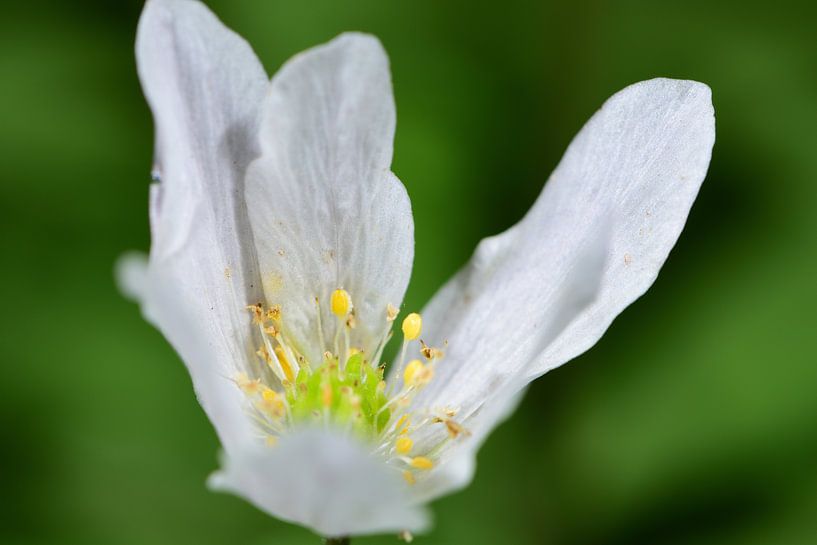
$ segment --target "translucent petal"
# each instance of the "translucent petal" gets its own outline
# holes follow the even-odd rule
[[[325,536],[359,535],[404,530],[421,531],[428,526],[428,514],[424,509],[411,505],[406,486],[399,471],[386,466],[382,460],[371,457],[366,448],[349,437],[324,431],[306,429],[286,435],[273,447],[246,450],[225,459],[223,469],[211,477],[210,484],[213,488],[237,494],[247,499],[259,508],[276,517],[306,526]]]
[[[239,403],[234,402],[237,389],[228,380],[243,362],[252,361],[249,320],[244,306],[261,298],[250,228],[243,196],[244,171],[258,150],[255,142],[260,105],[268,84],[265,73],[247,43],[227,28],[201,3],[187,0],[148,0],[138,27],[136,51],[139,76],[154,117],[156,130],[155,175],[160,181],[151,187],[150,204],[152,240],[150,257],[141,294],[145,311],[180,354],[190,372],[200,400],[227,449],[244,435]]]
[[[615,317],[652,284],[680,233],[707,170],[715,133],[710,91],[705,85],[690,81],[656,79],[635,84],[612,96],[576,136],[530,212],[516,225],[501,235],[481,241],[471,262],[437,293],[424,314],[430,341],[439,344],[448,339],[447,357],[438,367],[438,376],[416,400],[431,406],[444,403],[462,407],[461,417],[479,438],[496,423],[503,397],[509,397],[531,380],[587,350],[599,339]]]
[[[261,266],[262,283],[269,303],[282,305],[285,329],[312,361],[320,358],[323,349],[318,341],[315,298],[321,298],[324,338],[332,339],[337,321],[329,311],[329,294],[338,287],[351,293],[358,325],[355,334],[371,352],[373,339],[384,331],[387,304],[400,305],[410,275],[413,258],[413,223],[408,196],[399,180],[390,171],[395,118],[388,59],[376,38],[359,34],[344,34],[327,44],[302,53],[287,63],[274,78],[265,103],[260,139],[263,155],[251,165],[247,177],[247,200]]]

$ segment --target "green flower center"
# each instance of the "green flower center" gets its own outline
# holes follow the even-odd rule
[[[423,321],[418,313],[409,314],[402,322],[403,342],[399,366],[395,376],[403,383],[387,385],[384,379],[385,366],[378,363],[384,346],[391,335],[391,324],[397,316],[397,309],[389,304],[384,316],[389,325],[371,361],[364,352],[350,346],[350,331],[356,326],[351,296],[340,288],[330,296],[330,309],[338,320],[333,350],[324,352],[321,364],[314,369],[282,332],[282,310],[278,305],[267,309],[260,303],[248,307],[259,330],[263,343],[257,351],[260,361],[251,378],[246,372],[238,373],[233,380],[247,398],[247,411],[268,444],[272,446],[292,427],[302,425],[328,426],[352,434],[373,445],[373,451],[382,456],[387,463],[400,470],[408,483],[413,484],[419,474],[434,467],[435,454],[444,443],[467,432],[452,419],[457,410],[446,408],[437,413],[411,407],[414,396],[433,379],[436,364],[443,354],[441,350],[429,347],[419,339]],[[421,429],[438,424],[442,437],[437,443],[418,450],[410,436]],[[425,362],[415,358],[404,365],[407,349],[414,340],[421,345],[420,353]]]

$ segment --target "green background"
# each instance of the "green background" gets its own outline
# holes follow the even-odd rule
[[[532,202],[572,136],[609,95],[633,82],[658,76],[691,78],[712,86],[717,118],[717,141],[709,174],[680,241],[651,291],[624,313],[592,351],[537,381],[514,417],[494,433],[480,453],[477,479],[468,489],[434,503],[436,529],[419,543],[607,544],[817,544],[817,215],[817,50],[815,9],[784,2],[519,2],[211,0],[213,11],[251,42],[270,73],[292,54],[353,28],[378,34],[391,56],[398,114],[394,169],[407,186],[415,209],[417,257],[406,306],[418,309],[470,254],[477,240],[513,224]],[[152,145],[151,119],[137,83],[132,49],[140,2],[34,0],[5,6],[0,21],[0,211],[2,370],[0,394],[0,543],[137,544],[318,543],[309,531],[268,518],[238,498],[207,492],[203,480],[216,466],[217,440],[193,395],[185,369],[166,342],[113,287],[112,264],[123,249],[148,249],[147,196]],[[391,535],[358,542],[397,543]]]

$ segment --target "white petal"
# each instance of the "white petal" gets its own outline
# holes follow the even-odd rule
[[[417,399],[418,403],[460,405],[467,425],[481,438],[495,423],[501,399],[536,377],[584,352],[598,340],[615,317],[651,285],[680,233],[707,169],[714,140],[714,120],[709,87],[697,82],[657,79],[632,85],[610,98],[575,138],[532,209],[521,222],[503,234],[481,242],[472,261],[437,294],[423,315],[433,342],[449,341],[447,356],[438,367],[438,376]],[[477,440],[463,450],[474,450]]]
[[[247,499],[259,508],[276,517],[306,526],[325,536],[359,535],[403,530],[422,531],[429,523],[427,511],[419,507],[411,506],[399,471],[387,467],[382,460],[371,457],[367,449],[349,437],[319,430],[302,430],[283,436],[276,446],[244,451],[226,458],[223,469],[211,477],[210,484],[213,488],[234,493]]]
[[[243,426],[238,425],[241,404],[233,403],[237,390],[228,380],[241,362],[251,361],[250,328],[245,305],[260,300],[251,232],[243,198],[243,174],[251,159],[257,155],[256,139],[258,114],[267,85],[265,73],[247,43],[227,28],[200,2],[188,0],[148,0],[139,23],[136,48],[138,72],[155,120],[156,134],[155,174],[161,181],[151,187],[152,243],[143,303],[147,315],[157,324],[187,364],[200,400],[228,449],[243,436]]]
[[[358,34],[344,34],[327,44],[297,55],[276,74],[265,102],[261,136],[262,156],[250,166],[247,177],[247,199],[260,261],[264,290],[270,304],[282,304],[285,328],[314,362],[324,349],[319,346],[315,319],[315,297],[322,301],[324,338],[332,339],[336,320],[329,312],[328,294],[342,286],[352,295],[358,324],[357,335],[367,341],[384,329],[387,304],[401,304],[413,263],[413,225],[409,199],[400,181],[390,172],[395,118],[388,59],[376,38]]]
[[[115,277],[119,291],[130,300],[138,302],[143,300],[148,290],[148,263],[147,256],[140,252],[130,251],[120,256],[115,265]]]

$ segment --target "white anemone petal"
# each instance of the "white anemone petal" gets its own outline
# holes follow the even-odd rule
[[[499,397],[510,396],[532,379],[586,351],[599,339],[615,317],[652,284],[680,233],[707,170],[715,134],[710,88],[693,81],[657,79],[635,84],[612,96],[576,136],[530,212],[516,225],[501,235],[481,241],[471,262],[440,290],[423,313],[430,341],[438,345],[448,340],[446,359],[439,364],[437,377],[415,401],[430,406],[445,404],[462,407],[461,417],[475,435],[462,450],[474,452],[479,439],[499,420],[493,416],[504,403]]]
[[[222,470],[211,476],[210,484],[213,488],[230,492],[246,498],[259,508],[276,517],[310,527],[325,536],[360,535],[404,530],[421,531],[428,527],[428,514],[423,508],[411,505],[405,485],[399,472],[386,466],[381,459],[373,458],[362,445],[350,437],[321,430],[305,429],[287,434],[273,447],[261,447],[226,456]]]
[[[379,42],[374,37],[358,34],[344,34],[327,44],[299,54],[283,66],[273,80],[265,102],[260,138],[262,156],[250,166],[247,176],[247,200],[261,266],[262,282],[268,303],[282,305],[286,331],[312,361],[319,360],[323,349],[317,339],[315,297],[322,299],[324,338],[331,338],[337,321],[329,312],[328,295],[337,288],[344,288],[352,295],[358,326],[357,337],[371,342],[384,331],[387,304],[401,304],[413,263],[413,223],[408,196],[400,181],[390,172],[395,116],[388,60]]]
[[[243,436],[244,425],[240,425],[240,403],[235,402],[237,389],[228,381],[242,362],[251,361],[249,317],[243,307],[260,296],[250,228],[243,196],[243,173],[257,151],[256,139],[258,113],[267,85],[266,74],[246,42],[227,28],[200,2],[187,0],[148,0],[138,26],[136,50],[139,77],[155,119],[156,143],[154,172],[159,181],[151,186],[150,205],[152,240],[150,257],[141,296],[145,312],[176,348],[190,371],[199,399],[228,449]]]

